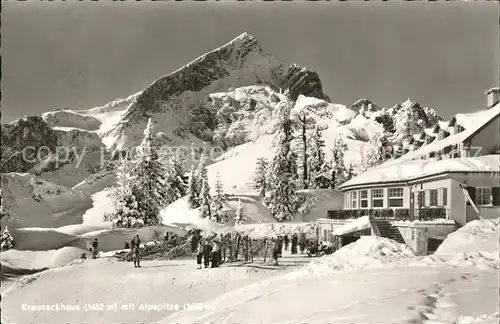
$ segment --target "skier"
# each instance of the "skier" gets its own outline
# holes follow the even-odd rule
[[[301,233],[299,240],[299,243],[301,254],[303,254],[306,246],[306,238],[305,233]]]
[[[283,239],[285,251],[288,251],[289,239],[288,235],[285,235]]]
[[[130,244],[128,242],[124,242],[124,249],[130,249]]]
[[[211,247],[209,244],[208,240],[204,242],[203,249],[203,254],[204,264],[205,268],[208,268],[210,261]]]
[[[297,254],[297,248],[298,238],[296,233],[295,232],[292,236],[291,243],[291,254]]]
[[[140,265],[139,250],[141,241],[140,240],[139,235],[136,235],[131,242],[131,251],[132,249],[133,257],[134,267],[141,267]]]
[[[273,239],[274,243],[273,241],[273,250],[272,254],[273,258],[275,260],[275,264],[277,267],[278,263],[278,259],[280,251],[280,245],[278,237]]]
[[[99,239],[95,238],[92,244],[92,258],[95,259],[97,258],[98,254],[98,240]]]
[[[197,259],[198,269],[201,269],[202,267],[201,263],[202,265],[203,251],[203,242],[201,241],[198,242],[197,251]]]

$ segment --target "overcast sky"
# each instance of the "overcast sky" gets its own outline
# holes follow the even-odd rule
[[[315,2],[311,3],[215,2],[198,3],[188,2],[52,2],[12,2],[3,3],[2,24],[2,121],[58,108],[85,109],[102,105],[119,97],[124,97],[144,89],[156,79],[173,71],[200,55],[225,43],[245,31],[255,36],[265,50],[287,62],[303,65],[318,72],[326,92],[333,102],[348,105],[361,98],[367,98],[383,106],[393,106],[409,97],[437,110],[446,117],[461,111],[475,111],[485,106],[485,91],[498,84],[499,67],[498,4],[491,3],[425,3]]]

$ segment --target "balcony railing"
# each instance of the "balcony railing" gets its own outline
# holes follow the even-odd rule
[[[327,219],[336,219],[340,220],[351,219],[355,219],[364,216],[370,216],[376,219],[399,220],[423,220],[423,221],[446,218],[449,213],[448,209],[441,207],[435,207],[431,208],[423,208],[411,211],[410,209],[400,208],[394,209],[390,208],[382,209],[356,209],[334,210],[327,210]]]

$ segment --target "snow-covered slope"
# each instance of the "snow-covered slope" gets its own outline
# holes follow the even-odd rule
[[[7,173],[9,174],[1,174],[1,182],[3,194],[3,199],[12,218],[9,222],[2,219],[2,227],[8,225],[10,229],[15,229],[21,227],[56,227],[73,224],[78,224],[82,222],[82,214],[93,205],[89,196],[81,192],[57,185],[30,174]]]

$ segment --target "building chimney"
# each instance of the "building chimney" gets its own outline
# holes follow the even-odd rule
[[[487,109],[489,109],[496,105],[500,100],[500,88],[496,87],[489,90],[485,93],[487,97]]]

